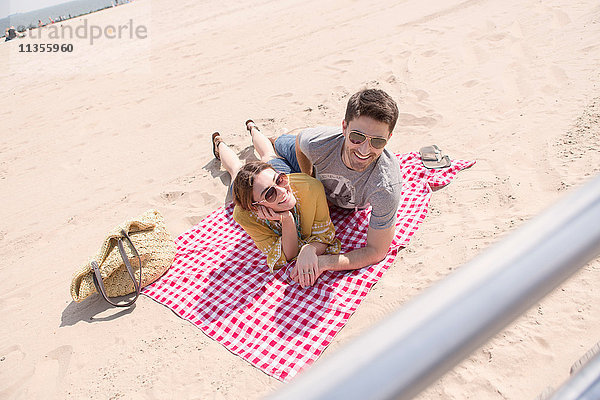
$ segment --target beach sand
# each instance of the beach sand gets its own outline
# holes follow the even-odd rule
[[[266,133],[278,134],[302,126],[341,124],[348,96],[365,87],[383,88],[398,101],[401,115],[388,148],[401,154],[435,143],[454,158],[478,160],[476,166],[459,174],[452,184],[434,194],[426,221],[324,354],[325,358],[412,298],[600,172],[600,8],[596,0],[552,1],[523,0],[377,1],[242,1],[229,3],[153,0],[138,1],[84,17],[88,24],[104,28],[131,23],[148,28],[146,37],[100,38],[22,39],[0,44],[0,87],[2,131],[0,142],[0,272],[0,338],[0,398],[13,399],[259,399],[283,386],[160,305],[142,295],[133,309],[112,309],[96,296],[78,304],[71,301],[69,290],[72,273],[97,251],[106,232],[121,221],[154,207],[161,211],[174,238],[222,205],[229,178],[211,153],[210,135],[218,129],[244,160],[255,157],[243,122],[252,117]],[[570,366],[600,339],[600,261],[596,259],[420,395],[418,399],[530,399],[567,379]],[[19,53],[19,44],[73,43],[73,53]],[[62,24],[79,28],[83,17]]]

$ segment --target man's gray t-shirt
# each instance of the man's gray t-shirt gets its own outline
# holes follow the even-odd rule
[[[402,188],[402,177],[398,160],[395,155],[384,149],[380,157],[364,171],[360,172],[349,169],[343,162],[341,156],[342,148],[345,138],[340,128],[330,127],[318,127],[303,130],[299,135],[300,150],[308,157],[315,169],[315,176],[323,184],[327,198],[331,203],[343,208],[356,209],[364,208],[371,204],[372,209],[369,226],[374,229],[385,229],[394,226]]]

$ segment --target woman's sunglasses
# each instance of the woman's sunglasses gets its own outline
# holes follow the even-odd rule
[[[277,199],[277,193],[276,186],[283,187],[287,186],[289,180],[287,174],[283,173],[279,173],[275,179],[275,185],[269,187],[264,193],[264,200],[251,203],[254,205],[259,204],[266,201],[268,203],[274,203]]]
[[[357,145],[363,143],[368,137],[370,140],[370,145],[376,149],[380,149],[384,148],[387,142],[387,139],[379,137],[374,137],[368,136],[356,130],[353,130],[349,132],[348,138],[350,142]]]

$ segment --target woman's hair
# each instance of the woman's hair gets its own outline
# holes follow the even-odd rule
[[[362,116],[366,116],[380,122],[388,124],[390,133],[393,131],[398,118],[399,112],[395,102],[385,91],[378,89],[366,89],[354,94],[348,101],[345,117],[345,121],[348,123],[352,120]]]
[[[254,202],[253,193],[254,177],[266,169],[274,169],[270,164],[260,161],[252,161],[244,165],[240,170],[234,180],[233,185],[233,202],[246,210],[251,210],[255,208],[252,204]]]

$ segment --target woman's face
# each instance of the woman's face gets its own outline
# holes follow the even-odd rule
[[[290,210],[296,205],[296,199],[292,192],[286,175],[279,173],[269,168],[262,171],[254,177],[253,194],[254,206],[262,205],[272,209],[277,212]],[[266,197],[272,197],[271,201],[267,201]],[[272,196],[267,196],[270,192]],[[273,190],[275,194],[273,198]]]

